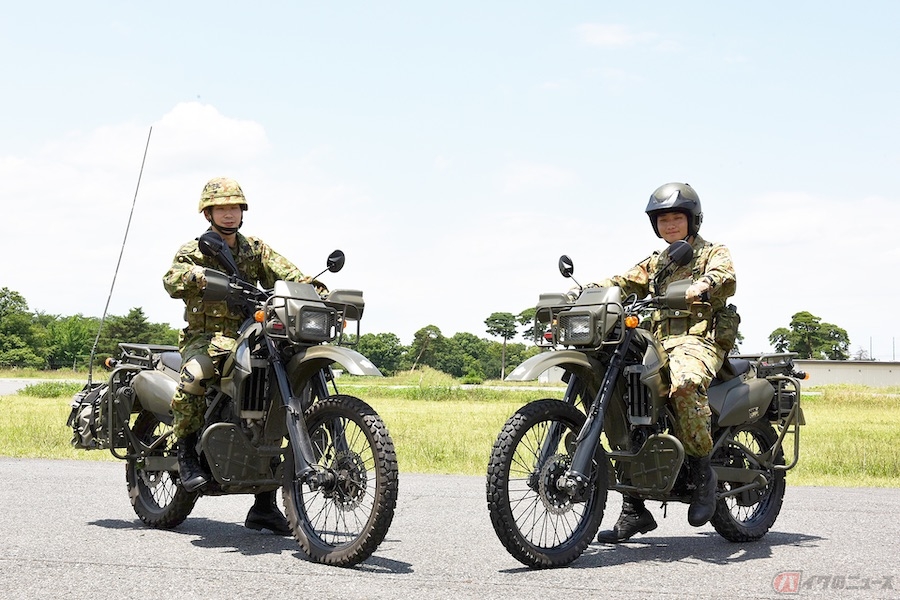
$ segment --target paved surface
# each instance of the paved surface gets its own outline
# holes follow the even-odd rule
[[[398,509],[387,539],[367,562],[348,570],[306,562],[294,540],[247,530],[241,524],[252,499],[248,496],[201,498],[188,520],[174,531],[158,531],[143,526],[133,512],[126,494],[123,463],[0,458],[0,599],[112,598],[366,598],[504,599],[599,598],[900,598],[900,568],[896,560],[900,527],[900,489],[788,488],[784,509],[773,530],[759,542],[737,545],[724,540],[709,526],[695,529],[686,524],[686,506],[669,506],[667,518],[653,505],[660,528],[633,543],[617,546],[592,544],[580,559],[565,569],[531,571],[514,560],[499,543],[488,520],[482,477],[402,474]],[[777,594],[772,585],[779,573],[800,573],[800,594]],[[613,494],[605,525],[618,515],[618,496]],[[798,581],[784,574],[779,582]]]

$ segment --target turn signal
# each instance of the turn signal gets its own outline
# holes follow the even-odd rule
[[[624,323],[627,328],[632,329],[639,327],[639,318],[634,315],[630,315],[625,317]]]
[[[263,310],[259,310],[255,312],[254,316],[254,320],[259,323],[260,323],[264,322],[265,318],[265,313]]]

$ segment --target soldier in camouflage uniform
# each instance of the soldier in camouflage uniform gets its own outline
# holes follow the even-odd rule
[[[180,479],[185,490],[194,491],[208,482],[208,476],[200,465],[196,449],[206,407],[205,396],[207,386],[217,381],[219,361],[234,347],[238,328],[245,317],[222,301],[204,301],[202,295],[206,285],[204,268],[221,269],[216,260],[201,254],[195,239],[182,246],[176,254],[172,265],[162,280],[170,297],[184,300],[186,326],[181,333],[179,343],[182,356],[181,381],[172,400],[173,432],[177,439]],[[265,288],[272,288],[276,280],[309,281],[298,268],[259,239],[238,233],[248,206],[239,184],[233,179],[221,177],[210,180],[204,187],[198,209],[210,223],[210,229],[219,233],[229,246],[244,281],[260,283]],[[256,495],[256,500],[245,521],[246,526],[257,530],[265,528],[284,535],[291,535],[286,519],[275,505],[275,491]]]
[[[655,233],[669,243],[686,239],[693,248],[693,260],[687,265],[679,268],[662,283],[662,289],[654,289],[653,280],[666,262],[662,253],[655,252],[626,273],[592,285],[621,287],[627,295],[633,293],[640,297],[664,294],[668,282],[689,278],[694,281],[685,294],[691,305],[690,311],[659,309],[651,317],[652,331],[668,353],[671,384],[669,397],[676,419],[676,435],[684,446],[694,488],[688,514],[690,525],[700,526],[709,521],[715,510],[716,476],[710,465],[712,442],[710,431],[711,410],[705,392],[735,340],[722,330],[717,333],[717,323],[724,313],[727,299],[736,292],[736,277],[730,252],[724,245],[707,242],[698,233],[703,217],[699,196],[687,183],[669,183],[658,188],[651,196],[646,210]],[[597,541],[615,543],[655,529],[657,524],[641,499],[624,495],[622,513],[612,531],[602,531]]]

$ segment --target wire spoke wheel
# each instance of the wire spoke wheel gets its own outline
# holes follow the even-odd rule
[[[730,541],[740,542],[757,540],[764,536],[774,523],[780,511],[786,486],[784,471],[764,467],[758,458],[772,448],[777,439],[777,435],[769,421],[757,421],[737,428],[726,445],[715,453],[712,460],[714,464],[730,468],[761,470],[767,485],[721,497],[717,502],[716,511],[711,522],[718,533]],[[735,490],[746,485],[741,482],[719,481],[719,493]],[[783,455],[780,449],[772,459],[773,464],[784,464]]]
[[[387,429],[375,411],[359,399],[348,396],[334,396],[316,403],[307,411],[306,418],[317,469],[323,476],[324,484],[313,486],[294,480],[294,458],[290,448],[286,454],[284,496],[287,515],[295,536],[303,549],[313,559],[319,562],[344,566],[356,564],[368,558],[385,537],[393,516],[398,490],[398,470],[393,444]]]
[[[131,503],[135,512],[143,522],[153,527],[166,529],[175,527],[184,521],[192,510],[199,496],[197,492],[187,492],[180,484],[176,471],[158,470],[149,470],[145,468],[142,460],[130,457],[126,462],[126,482]],[[143,411],[138,416],[133,427],[133,432],[145,445],[150,446],[171,431],[171,427],[162,422],[151,412]],[[154,450],[152,457],[175,457],[176,453],[174,435],[170,435]]]
[[[540,400],[525,406],[509,419],[495,442],[488,469],[487,497],[492,523],[500,541],[517,560],[533,568],[562,566],[578,558],[593,538],[600,524],[606,501],[606,462],[602,448],[598,448],[593,467],[592,482],[583,498],[574,498],[560,483],[570,466],[577,436],[585,420],[584,414],[568,404],[555,400]]]

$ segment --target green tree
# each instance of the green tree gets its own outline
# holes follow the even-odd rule
[[[0,366],[7,367],[19,367],[42,368],[47,364],[44,355],[44,349],[39,342],[39,336],[34,324],[34,316],[29,310],[26,300],[21,294],[4,286],[0,291]]]
[[[506,356],[506,345],[508,340],[513,338],[517,332],[516,326],[517,322],[516,317],[510,313],[506,312],[493,312],[485,321],[488,334],[501,337],[503,341],[501,360],[501,372],[500,377],[502,380],[505,376]]]
[[[849,356],[849,338],[845,330],[833,324],[821,322],[820,318],[806,311],[801,311],[793,315],[788,329],[782,327],[775,330],[769,335],[769,340],[777,351],[782,352],[788,351],[797,353],[799,358],[806,359],[848,360]]]
[[[517,322],[523,327],[520,333],[525,342],[532,342],[534,339],[534,322],[536,311],[535,306],[524,310],[516,316]]]
[[[369,333],[360,336],[356,349],[370,360],[386,375],[394,374],[399,370],[402,358],[407,350],[401,343],[399,338],[394,333],[383,333],[373,334]]]
[[[131,309],[127,315],[123,316],[112,315],[108,316],[102,330],[96,353],[96,360],[101,361],[107,357],[118,355],[118,343],[131,343],[173,345],[177,343],[178,332],[167,325],[150,323],[140,306]]]
[[[50,368],[73,367],[78,363],[79,359],[86,359],[90,354],[99,324],[99,320],[95,318],[87,318],[78,314],[71,317],[57,318],[48,325],[47,330],[49,334],[50,349],[48,360]]]
[[[440,353],[441,348],[444,339],[439,328],[434,325],[427,325],[416,332],[407,356],[413,359],[410,371],[414,371],[420,363],[437,368],[431,358]]]

